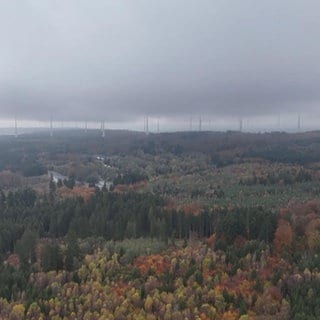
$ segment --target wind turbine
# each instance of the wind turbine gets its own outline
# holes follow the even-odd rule
[[[243,121],[242,116],[239,120],[239,131],[242,132],[243,128]]]
[[[148,135],[149,133],[149,120],[147,115],[145,118],[145,134]]]
[[[15,138],[18,138],[18,129],[17,122],[17,118],[15,115],[15,129],[14,134]]]
[[[103,139],[105,136],[105,121],[101,121],[101,133]]]
[[[51,116],[50,121],[50,137],[53,137],[53,121]]]

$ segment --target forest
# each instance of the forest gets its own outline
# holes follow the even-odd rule
[[[320,132],[289,134],[281,133],[261,134],[201,132],[144,135],[140,133],[108,131],[105,139],[97,138],[97,132],[84,133],[63,131],[50,138],[43,133],[23,135],[17,139],[10,137],[0,137],[0,144],[4,151],[0,157],[0,319],[249,319],[319,319],[320,265],[320,148]],[[51,169],[69,178],[56,182],[47,173]],[[96,186],[95,181],[106,181],[103,187]],[[111,188],[106,188],[106,182],[113,184]]]

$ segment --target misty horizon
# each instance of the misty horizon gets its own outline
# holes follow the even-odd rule
[[[237,118],[233,117],[225,118],[217,118],[200,116],[196,117],[148,117],[148,131],[152,133],[163,132],[192,131],[217,131],[221,132],[226,131],[261,132],[272,132],[276,131],[291,132],[299,132],[320,130],[320,117],[314,116],[292,115],[288,115],[284,117],[278,116],[265,116],[246,118]],[[50,129],[50,119],[40,121],[15,118],[13,119],[0,120],[0,129],[6,129],[7,132],[14,133],[15,127],[15,119],[17,124],[18,129],[32,129],[30,128],[48,130]],[[101,121],[70,121],[56,120],[52,117],[52,125],[54,130],[59,129],[76,129],[101,130]],[[106,120],[104,122],[106,130],[114,130],[147,131],[143,120],[147,117],[141,117],[131,121],[115,121],[111,122]]]

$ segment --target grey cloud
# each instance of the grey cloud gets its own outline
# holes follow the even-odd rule
[[[138,0],[134,1],[98,0],[91,1],[77,0],[63,1],[39,0],[5,0],[0,3],[0,117],[11,117],[18,114],[20,118],[47,119],[51,116],[66,120],[91,120],[106,119],[110,121],[128,120],[145,115],[168,116],[203,114],[214,116],[240,116],[297,113],[303,109],[308,113],[316,112],[320,101],[320,70],[319,66],[320,46],[318,40],[320,3],[315,0],[271,0],[267,1],[245,0],[161,0]]]

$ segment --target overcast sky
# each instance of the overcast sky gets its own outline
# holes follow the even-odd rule
[[[308,114],[320,115],[320,4],[319,0],[95,0],[1,0],[0,5],[0,118],[11,118],[17,116],[22,119],[44,120],[52,117],[58,120],[82,120],[133,121],[145,115],[156,117],[187,117],[199,115],[214,117],[237,117]]]

